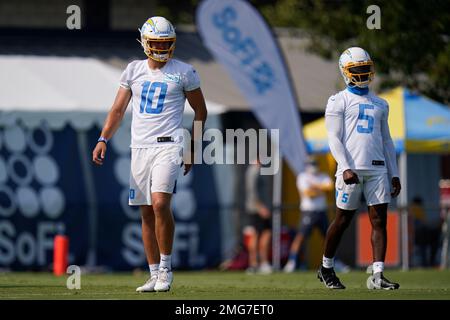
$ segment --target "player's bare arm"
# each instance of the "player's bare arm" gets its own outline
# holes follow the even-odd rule
[[[113,135],[119,127],[129,102],[131,98],[131,90],[120,87],[118,91],[114,102],[107,116],[101,135],[102,138],[106,139],[105,142],[101,141],[97,143],[92,153],[92,159],[94,163],[98,165],[102,165],[107,150],[106,141],[111,139]]]
[[[191,149],[187,151],[190,152],[189,156],[191,160],[185,164],[184,175],[186,175],[191,169],[194,157],[193,150],[195,142],[202,138],[201,137],[197,137],[194,128],[194,123],[197,121],[201,121],[203,129],[207,116],[207,112],[205,100],[202,92],[200,87],[196,89],[191,91],[186,91],[185,94],[188,101],[194,111],[194,120],[191,131],[192,133]]]
[[[332,182],[330,181],[328,182],[326,182],[318,184],[317,187],[319,189],[323,192],[327,192],[333,190],[334,186]]]
[[[258,214],[261,218],[266,219],[270,218],[270,211],[268,207],[264,205],[261,201],[257,201],[256,205]]]
[[[321,189],[315,186],[312,186],[307,189],[303,190],[300,192],[300,196],[314,198],[319,196],[322,194]]]
[[[397,197],[399,194],[401,190],[401,185],[399,177],[393,177],[391,183],[392,183],[393,191],[391,194],[392,197]]]
[[[359,179],[356,173],[350,169],[348,169],[343,172],[343,179],[346,184],[357,184],[359,183]]]

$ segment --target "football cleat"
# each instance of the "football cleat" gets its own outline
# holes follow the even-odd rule
[[[136,290],[136,292],[155,292],[155,289],[154,289],[158,276],[156,275],[154,275],[150,277],[143,286],[138,287]]]
[[[291,273],[295,271],[296,267],[296,262],[293,260],[289,260],[284,267],[283,271],[286,273]]]
[[[251,266],[246,269],[246,274],[249,275],[253,275],[257,273],[258,268],[253,266]]]
[[[263,263],[259,266],[258,271],[259,274],[271,274],[273,271],[272,267],[269,263],[265,262],[266,263]]]
[[[367,288],[373,290],[371,289],[375,289],[394,290],[399,289],[400,285],[397,283],[392,282],[386,278],[384,276],[382,272],[380,272],[368,277],[367,282]]]
[[[324,283],[327,288],[334,289],[345,289],[345,287],[341,282],[339,278],[337,277],[333,268],[325,268],[321,266],[318,271],[318,272],[317,276],[320,281]]]
[[[140,42],[146,55],[153,60],[160,62],[167,62],[173,55],[175,48],[176,36],[175,29],[171,23],[166,18],[157,16],[148,19],[139,30],[141,35]],[[168,44],[163,48],[155,46],[155,43],[161,43],[162,41]]]
[[[351,47],[342,53],[339,59],[339,68],[342,76],[347,86],[356,86],[360,88],[366,88],[373,79],[374,77],[374,69],[373,62],[370,57],[368,53],[363,49],[358,47]]]
[[[158,273],[158,277],[156,281],[154,289],[158,292],[165,292],[170,290],[172,282],[173,282],[173,273],[167,268],[160,268]]]

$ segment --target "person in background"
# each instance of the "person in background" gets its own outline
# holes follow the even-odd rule
[[[413,220],[414,240],[415,252],[417,249],[420,260],[419,265],[421,267],[435,267],[438,265],[437,258],[441,233],[441,221],[428,221],[423,203],[423,199],[419,196],[415,196],[413,199],[409,209],[411,217]]]
[[[318,165],[315,159],[309,158],[307,162],[304,172],[300,173],[297,178],[297,187],[300,197],[300,208],[302,215],[299,229],[290,247],[289,259],[284,268],[284,272],[290,273],[296,269],[299,252],[305,240],[310,236],[313,229],[317,227],[324,237],[328,227],[326,193],[333,189],[333,184],[331,178],[326,174],[319,171]]]
[[[421,260],[419,264],[421,266],[426,266],[426,256],[427,244],[426,235],[427,231],[425,217],[425,212],[423,206],[423,199],[419,196],[415,196],[412,200],[409,210],[412,221],[413,233],[413,246],[419,253]]]
[[[248,214],[248,224],[252,229],[248,242],[249,260],[249,266],[246,272],[250,274],[257,273],[268,274],[272,272],[272,267],[269,261],[269,253],[271,244],[272,228],[272,215],[271,211],[272,199],[272,180],[270,175],[260,175],[261,162],[257,158],[254,163],[248,166],[245,179],[246,183],[246,210]]]

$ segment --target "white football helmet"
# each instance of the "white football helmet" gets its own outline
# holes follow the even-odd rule
[[[163,62],[167,62],[173,55],[175,47],[176,37],[175,29],[173,26],[165,17],[156,16],[148,19],[139,30],[141,35],[140,43],[144,49],[145,54],[150,58],[156,61]],[[169,44],[168,48],[163,49],[154,47],[153,42],[168,42]]]
[[[368,53],[363,49],[358,47],[351,47],[344,51],[341,55],[339,59],[339,68],[342,75],[345,81],[346,85],[351,86],[356,86],[362,88],[366,88],[373,79],[374,77],[374,69],[373,62],[370,57]]]

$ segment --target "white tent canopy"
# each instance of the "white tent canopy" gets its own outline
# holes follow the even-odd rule
[[[0,125],[6,125],[20,119],[29,126],[34,127],[45,119],[52,128],[62,128],[68,121],[75,127],[81,129],[88,129],[94,124],[102,124],[105,118],[105,114],[112,104],[118,87],[119,78],[122,71],[95,58],[40,56],[31,56],[7,55],[0,57],[0,86],[1,90],[0,109]],[[207,106],[210,113],[222,113],[227,107],[207,100]],[[186,100],[185,113],[192,113],[192,110]],[[132,109],[128,108],[128,112]]]

